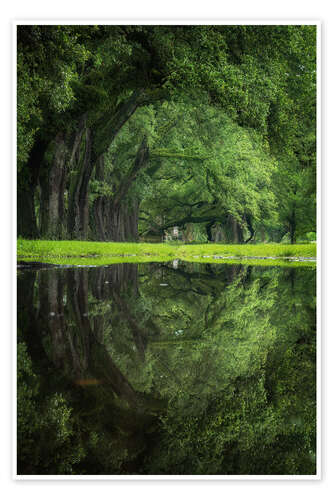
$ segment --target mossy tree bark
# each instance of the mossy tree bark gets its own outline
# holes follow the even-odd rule
[[[68,211],[68,233],[71,238],[82,239],[86,239],[88,235],[88,228],[89,218],[88,205],[89,201],[88,194],[88,190],[89,182],[93,167],[91,159],[91,132],[90,128],[86,126],[85,119],[83,119],[75,136],[72,149],[71,166],[72,178],[70,184]]]
[[[213,241],[212,228],[215,222],[215,219],[211,219],[206,225],[206,232],[208,241],[211,242]]]
[[[149,157],[149,150],[146,137],[144,137],[135,157],[134,163],[128,174],[121,181],[114,196],[109,202],[108,210],[107,237],[112,241],[135,241],[138,237],[138,219],[139,203],[137,199],[130,202],[125,198],[132,184],[141,170],[147,166]]]
[[[98,195],[94,201],[92,206],[94,225],[94,229],[93,233],[97,240],[102,241],[106,241],[106,234],[104,216],[105,218],[105,209],[107,202],[106,197],[102,195]],[[96,163],[95,172],[95,179],[98,181],[104,181],[105,172],[104,165],[104,155],[101,155]]]
[[[297,243],[296,242],[296,213],[295,206],[293,206],[292,212],[289,218],[290,239],[290,243],[293,244]]]
[[[53,160],[49,166],[40,177],[41,195],[41,226],[40,231],[43,236],[52,239],[61,239],[65,233],[65,228],[63,224],[64,220],[64,196],[66,176],[66,157],[67,151],[64,133],[59,131],[54,141],[54,149]]]
[[[232,243],[236,243],[235,244],[244,242],[243,233],[241,226],[235,218],[231,216],[229,216],[230,223],[232,231]]]
[[[105,153],[121,129],[136,111],[138,107],[148,103],[148,101],[144,94],[144,89],[138,89],[133,91],[129,97],[121,102],[116,108],[113,113],[107,112],[94,124],[95,134],[92,161],[96,162],[101,155]]]
[[[35,192],[27,186],[20,186],[18,181],[17,198],[17,236],[29,239],[35,239],[39,236],[39,232],[37,226],[36,216],[35,211]]]
[[[71,160],[71,168],[73,175],[70,184],[68,214],[68,237],[79,239],[87,239],[89,234],[89,185],[94,166],[96,165],[98,177],[103,178],[103,156],[118,133],[140,105],[144,103],[142,89],[132,92],[129,98],[122,101],[112,113],[108,112],[91,126],[87,126],[87,116],[82,117],[73,141]],[[102,210],[105,200],[102,196],[97,202],[95,208],[95,221],[97,219],[97,225],[98,239],[105,240],[106,236],[105,224],[102,218]],[[118,200],[110,215],[116,225],[122,224],[123,217],[119,210],[120,204]],[[127,232],[119,226],[115,231],[116,237],[120,238]],[[120,198],[126,195],[126,183],[121,185]],[[123,239],[118,239],[114,241],[123,241]],[[133,180],[129,178],[130,184]]]
[[[36,139],[35,143],[29,154],[29,159],[23,170],[18,173],[17,184],[17,235],[29,239],[33,239],[39,237],[39,231],[37,225],[35,206],[35,196],[41,167],[48,144],[47,142],[40,139]]]

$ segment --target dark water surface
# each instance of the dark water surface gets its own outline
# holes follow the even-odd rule
[[[193,474],[316,474],[316,366],[315,273],[313,269],[200,264],[175,262],[168,264],[123,264],[94,268],[18,270],[18,474]]]

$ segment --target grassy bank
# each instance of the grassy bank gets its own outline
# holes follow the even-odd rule
[[[201,262],[239,262],[239,258],[254,264],[256,256],[262,265],[273,265],[268,261],[259,258],[278,258],[282,263],[289,258],[314,258],[316,254],[316,244],[300,244],[296,245],[274,244],[241,245],[225,244],[201,244],[189,245],[170,243],[125,243],[78,241],[61,241],[27,240],[19,239],[17,243],[17,257],[21,260],[37,260],[43,262],[78,265],[99,265],[123,262],[140,262],[163,261],[174,259]],[[277,261],[273,260],[276,266]]]

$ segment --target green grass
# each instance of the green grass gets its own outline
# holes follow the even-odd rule
[[[299,244],[295,245],[279,244],[238,245],[228,244],[207,244],[189,245],[170,243],[126,243],[78,241],[61,241],[27,240],[19,239],[17,243],[17,256],[19,260],[36,260],[51,263],[77,265],[103,265],[124,262],[156,262],[177,259],[196,262],[215,263],[239,263],[239,259],[248,264],[274,265],[291,264],[285,258],[290,257],[316,257],[316,244]],[[280,259],[275,261],[255,259],[255,257],[271,257]],[[314,262],[298,262],[298,264],[314,266]],[[225,257],[226,260],[217,257]]]

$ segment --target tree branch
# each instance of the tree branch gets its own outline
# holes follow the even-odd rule
[[[147,144],[147,140],[146,136],[145,136],[137,152],[135,160],[132,168],[126,177],[122,180],[114,197],[113,202],[114,205],[118,205],[127,193],[132,183],[140,171],[147,165],[149,157],[149,149]]]

